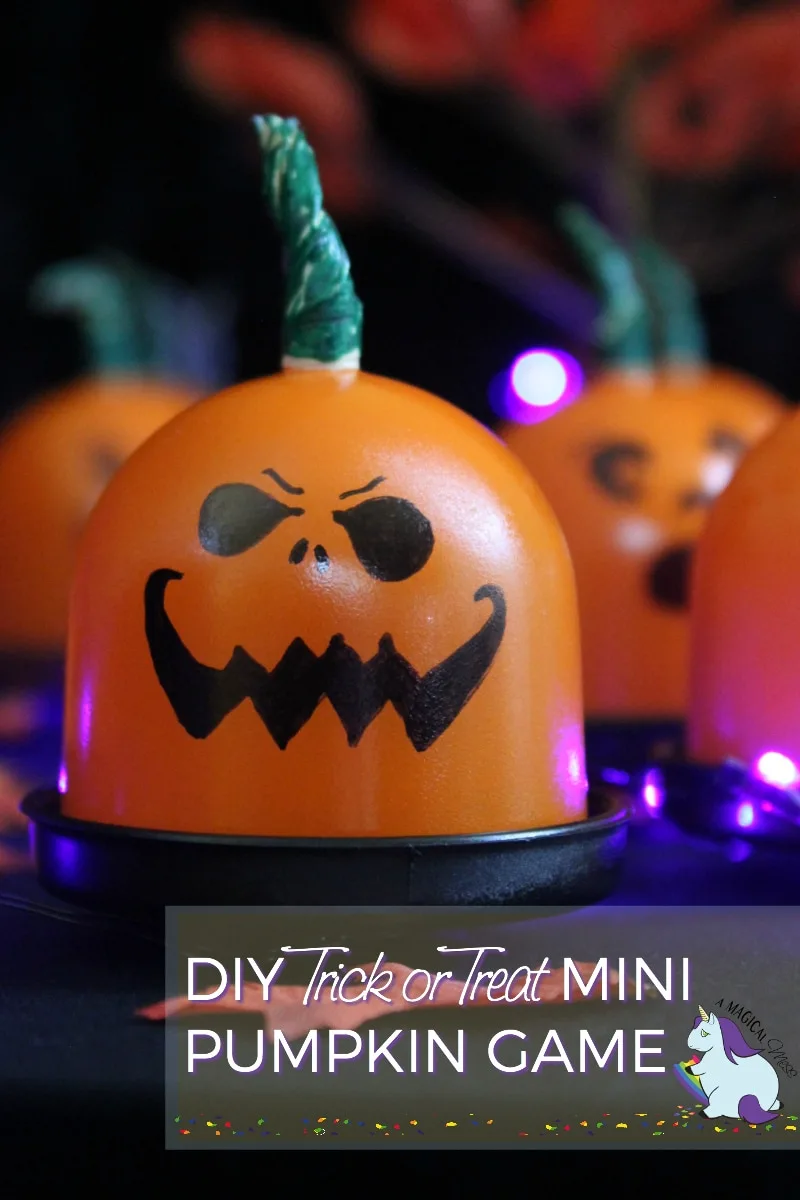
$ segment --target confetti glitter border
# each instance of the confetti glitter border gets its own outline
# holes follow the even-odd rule
[[[435,1120],[423,1123],[416,1119],[380,1122],[328,1115],[302,1118],[299,1127],[279,1128],[264,1117],[255,1118],[252,1124],[232,1122],[223,1116],[173,1117],[179,1136],[210,1142],[218,1138],[272,1139],[287,1138],[294,1143],[298,1136],[309,1138],[311,1142],[332,1137],[363,1141],[369,1138],[387,1139],[447,1138],[449,1130],[469,1128],[473,1141],[480,1141],[480,1132],[490,1132],[496,1143],[498,1129],[493,1118],[471,1113],[457,1119]],[[759,1126],[727,1118],[716,1120],[705,1118],[700,1105],[689,1106],[677,1105],[672,1113],[666,1116],[640,1112],[630,1115],[603,1113],[601,1119],[562,1120],[558,1118],[522,1129],[517,1125],[505,1126],[509,1139],[586,1139],[595,1137],[600,1130],[613,1131],[623,1145],[635,1133],[656,1138],[680,1138],[687,1129],[715,1136],[775,1137],[797,1133],[800,1116],[777,1113],[774,1120]]]

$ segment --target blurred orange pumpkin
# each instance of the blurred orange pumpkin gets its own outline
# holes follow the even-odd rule
[[[44,274],[35,286],[34,301],[42,311],[77,311],[85,324],[95,361],[88,375],[27,405],[3,428],[0,441],[0,555],[7,566],[0,579],[0,652],[10,660],[59,661],[65,652],[69,592],[77,544],[88,516],[115,470],[153,433],[196,398],[194,391],[176,382],[149,375],[132,340],[130,298],[112,265],[78,262],[57,265]]]
[[[797,599],[800,582],[800,478],[797,467],[800,450],[800,414],[794,414],[747,456],[730,487],[716,507],[700,540],[693,597],[691,697],[687,730],[687,752],[695,762],[715,766],[731,758],[750,769],[766,756],[776,759],[788,776],[783,783],[796,788],[800,782],[800,726],[798,722],[798,674],[800,670],[800,640],[797,633]]]
[[[743,453],[772,429],[783,413],[779,399],[759,383],[727,371],[709,368],[703,361],[701,332],[688,279],[653,246],[639,248],[668,310],[664,315],[666,351],[660,364],[652,364],[648,309],[627,256],[582,209],[565,212],[567,227],[597,269],[610,300],[602,335],[616,356],[572,405],[537,423],[506,426],[501,433],[547,496],[564,530],[575,567],[581,613],[585,709],[589,721],[675,721],[685,717],[688,685],[688,599],[693,549],[710,507],[729,481]]]

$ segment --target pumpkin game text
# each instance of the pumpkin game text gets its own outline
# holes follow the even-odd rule
[[[623,1003],[658,996],[666,1001],[690,999],[690,960],[666,958],[653,965],[641,958],[600,958],[588,973],[571,957],[554,964],[547,956],[537,965],[501,966],[497,958],[507,953],[503,946],[437,947],[438,954],[446,957],[442,970],[400,968],[380,953],[373,965],[349,967],[343,958],[350,952],[348,946],[282,947],[280,957],[265,970],[254,958],[236,958],[227,966],[215,958],[188,958],[188,998],[192,1004],[205,1004],[242,1002],[258,988],[262,1004],[268,1007],[290,955],[309,955],[308,985],[294,988],[298,1007],[325,1006],[325,1015],[301,1031],[271,1027],[267,1040],[259,1029],[255,1048],[237,1049],[234,1030],[188,1029],[186,1065],[189,1074],[196,1074],[200,1065],[225,1058],[230,1069],[239,1074],[291,1069],[335,1074],[342,1063],[362,1061],[373,1074],[382,1068],[399,1074],[434,1073],[441,1068],[463,1074],[467,1071],[467,1032],[462,1028],[442,1034],[432,1029],[357,1030],[356,1026],[398,1010],[407,1012],[415,1007],[537,1004],[544,998],[538,993],[547,977],[563,978],[563,1003],[592,998]],[[662,1055],[663,1029],[618,1029],[598,1041],[584,1028],[562,1037],[555,1028],[535,1037],[516,1028],[503,1028],[483,1039],[490,1066],[503,1074],[538,1073],[544,1065],[554,1065],[571,1074],[610,1067],[618,1072],[663,1073],[666,1067],[653,1062]],[[215,973],[215,987],[199,987],[198,971]],[[370,1005],[369,1013],[360,1018],[351,1006]],[[246,982],[246,973],[256,976],[258,983]]]

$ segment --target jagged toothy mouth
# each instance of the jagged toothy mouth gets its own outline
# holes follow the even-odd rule
[[[165,594],[169,582],[183,578],[179,572],[163,568],[152,573],[145,587],[145,630],[155,671],[180,724],[193,738],[204,739],[244,700],[249,699],[279,749],[285,749],[326,696],[339,717],[352,747],[389,702],[402,718],[409,740],[418,753],[429,748],[451,725],[488,674],[505,632],[506,604],[502,588],[486,585],[475,592],[474,601],[490,600],[494,610],[480,630],[446,659],[421,677],[396,649],[389,633],[381,638],[377,654],[365,663],[340,634],[335,635],[322,655],[317,655],[298,637],[270,672],[238,645],[222,670],[199,663],[185,646],[165,610]]]
[[[661,607],[679,611],[689,607],[691,572],[694,548],[690,545],[670,547],[655,560],[650,569],[648,580],[648,592],[652,599]]]

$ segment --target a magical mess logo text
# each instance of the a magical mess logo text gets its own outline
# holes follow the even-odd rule
[[[265,971],[254,958],[234,958],[229,968],[215,958],[188,957],[188,1002],[236,1013],[238,1005],[253,1011],[253,989],[258,988],[257,1005],[272,1016],[267,1031],[258,1030],[254,1050],[249,1036],[246,1056],[238,1052],[234,1030],[186,1029],[185,1071],[196,1078],[209,1063],[224,1061],[234,1073],[302,1071],[334,1074],[347,1064],[366,1063],[371,1074],[384,1070],[398,1074],[434,1073],[441,1068],[464,1074],[467,1069],[467,1030],[363,1029],[357,1028],[395,1011],[407,1013],[415,1008],[493,1006],[503,1010],[503,1027],[485,1035],[478,1050],[502,1074],[537,1073],[545,1066],[559,1067],[570,1074],[610,1068],[620,1073],[660,1074],[668,1070],[661,1060],[665,1030],[656,1028],[620,1028],[600,1039],[585,1027],[563,1034],[553,1027],[535,1038],[512,1025],[505,1007],[538,1005],[543,999],[565,1003],[592,998],[625,1004],[656,996],[667,1001],[690,1001],[690,960],[666,958],[652,964],[639,957],[630,960],[602,958],[591,964],[591,970],[567,957],[554,964],[547,956],[538,966],[488,966],[489,956],[507,953],[499,946],[437,947],[441,956],[460,955],[466,971],[411,969],[387,962],[383,952],[368,966],[347,967],[342,958],[350,951],[345,946],[282,947],[280,957]],[[307,986],[288,989],[278,983],[289,955],[315,956]],[[215,973],[216,987],[198,987],[198,971]],[[259,983],[244,982],[248,967]]]

